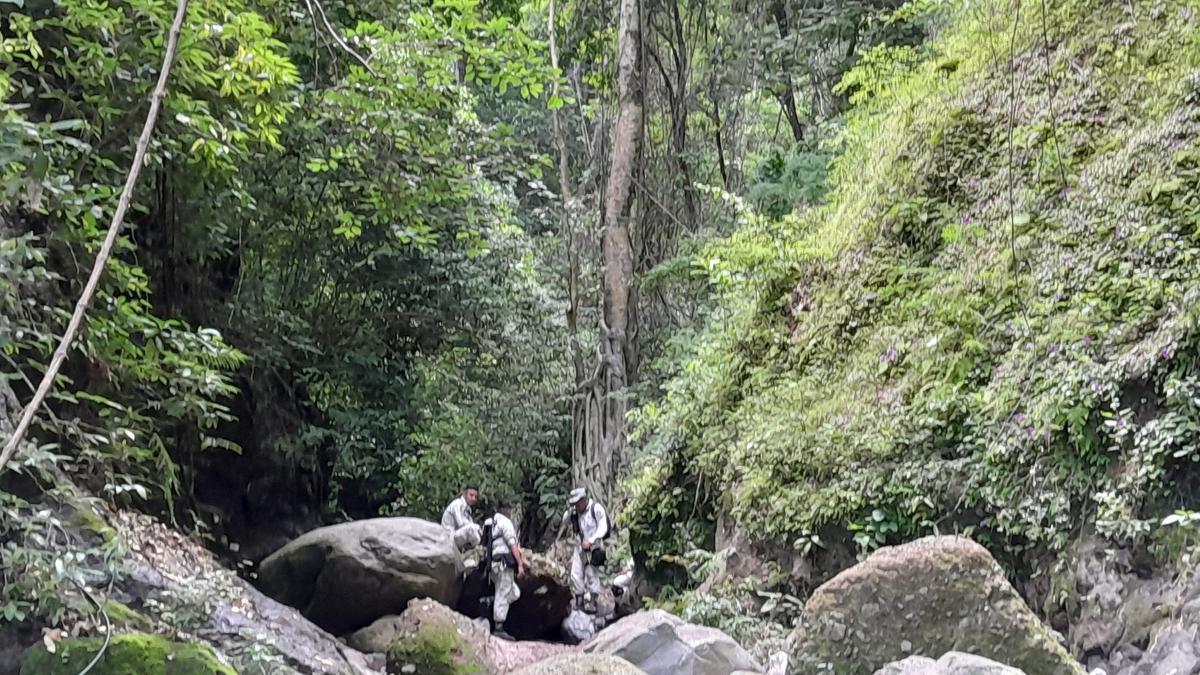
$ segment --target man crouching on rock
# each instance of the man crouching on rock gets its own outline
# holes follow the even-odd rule
[[[496,637],[507,640],[514,639],[506,631],[504,626],[510,606],[520,598],[520,592],[515,579],[525,577],[525,564],[522,557],[515,527],[511,519],[512,505],[510,501],[501,498],[498,503],[497,512],[492,520],[491,537],[491,574],[495,589],[493,609],[494,633]]]
[[[478,488],[474,485],[467,485],[459,497],[450,502],[443,512],[440,524],[451,533],[455,544],[460,551],[466,551],[473,548],[480,543],[481,531],[478,525],[472,519],[471,510],[478,498]]]

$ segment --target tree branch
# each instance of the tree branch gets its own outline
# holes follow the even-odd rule
[[[305,0],[311,16],[314,7],[326,29],[341,49],[353,57],[369,72],[374,76],[378,78],[383,77],[369,63],[369,62],[350,46],[330,23],[319,0]]]

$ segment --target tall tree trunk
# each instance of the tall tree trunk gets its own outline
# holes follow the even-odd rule
[[[633,336],[635,330],[636,302],[633,286],[633,252],[629,223],[634,178],[640,155],[643,126],[643,94],[641,82],[641,21],[639,0],[621,0],[618,21],[618,114],[613,129],[611,158],[601,213],[602,246],[604,261],[604,303],[599,365],[577,408],[573,474],[575,481],[601,500],[609,501],[625,460],[627,391],[634,379],[637,359]]]
[[[698,225],[697,196],[691,173],[691,168],[687,160],[688,102],[689,58],[681,13],[678,0],[674,0],[670,5],[674,39],[671,43],[676,83],[672,90],[672,99],[670,103],[672,118],[672,151],[679,177],[684,210],[684,222],[690,227],[694,228]]]
[[[718,89],[714,86],[710,95],[712,102],[712,113],[711,118],[713,122],[714,129],[713,133],[720,174],[722,181],[723,187],[727,190],[731,189],[730,178],[727,166],[723,141],[723,134],[722,121],[718,99],[716,95]]]
[[[573,201],[567,144],[558,107],[552,109],[552,125],[555,143],[558,154],[558,166],[561,204],[560,221],[560,232],[565,248],[567,259],[567,271],[566,276],[568,299],[566,318],[569,345],[575,376],[575,386],[579,388],[586,376],[584,362],[578,336],[579,278],[579,257],[576,244],[575,228],[572,221]],[[548,32],[551,64],[555,70],[559,70],[556,24],[556,0],[549,0]],[[552,82],[551,93],[553,98],[560,98],[559,79]]]
[[[781,74],[784,79],[783,88],[776,94],[792,132],[793,137],[796,142],[802,141],[804,137],[804,129],[797,112],[791,73],[793,62],[785,44],[781,65]],[[773,0],[772,13],[778,28],[780,39],[786,43],[790,35],[790,30],[786,7],[783,0]]]

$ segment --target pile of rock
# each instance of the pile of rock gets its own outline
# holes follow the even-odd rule
[[[473,621],[432,600],[414,600],[403,614],[385,619],[349,636],[351,646],[367,652],[387,651],[388,673],[418,673],[456,675],[463,673],[498,674],[515,672],[538,673],[636,673],[652,675],[712,675],[755,674],[763,672],[753,658],[722,631],[687,623],[661,610],[643,611],[617,621],[580,646],[557,644],[547,650],[534,648],[538,643],[513,643],[492,638],[484,621]]]
[[[791,652],[775,654],[766,668],[729,636],[714,628],[694,625],[661,610],[640,611],[610,624],[570,614],[566,574],[560,565],[530,552],[531,572],[522,582],[522,598],[510,612],[509,627],[521,637],[558,639],[561,624],[572,639],[553,642],[507,642],[492,638],[486,618],[478,618],[482,579],[478,571],[467,573],[449,534],[436,524],[409,518],[382,518],[320,528],[301,536],[266,559],[260,567],[261,594],[214,565],[205,567],[205,577],[225,579],[205,597],[222,599],[194,634],[208,645],[162,641],[123,623],[112,655],[124,658],[140,648],[144,662],[195,663],[199,673],[230,673],[220,647],[247,633],[269,632],[289,674],[343,673],[365,675],[387,674],[451,675],[517,673],[527,675],[775,675],[819,673],[881,675],[1082,675],[1084,669],[1070,657],[1059,636],[1044,626],[1025,605],[986,550],[965,538],[934,537],[883,549],[820,586],[807,601],[800,624],[790,638]],[[136,607],[187,582],[189,564],[174,564],[170,554],[187,548],[179,544],[144,547],[159,557],[133,556],[126,572],[130,604]],[[55,673],[48,664],[73,668],[78,660],[95,654],[97,643],[65,640],[56,656],[38,645],[24,655],[21,675]],[[1195,640],[1184,634],[1158,662],[1174,669],[1145,671],[1194,675],[1200,669]],[[1082,641],[1103,633],[1105,616],[1095,615],[1073,639]],[[329,635],[345,635],[343,645]]]

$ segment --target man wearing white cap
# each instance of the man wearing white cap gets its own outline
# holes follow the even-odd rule
[[[576,606],[591,612],[595,612],[594,603],[595,595],[601,591],[598,567],[604,564],[603,541],[609,533],[610,529],[606,512],[601,504],[589,498],[583,488],[572,489],[569,498],[570,508],[563,514],[564,523],[571,522],[578,541],[573,551],[570,572],[570,581],[575,598]]]

